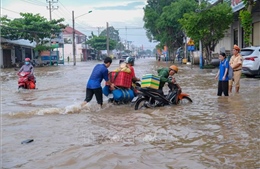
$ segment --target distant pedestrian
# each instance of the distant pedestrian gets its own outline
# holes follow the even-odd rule
[[[221,97],[223,92],[225,96],[228,96],[228,76],[229,62],[227,61],[225,53],[220,53],[219,57],[220,61],[219,68],[218,72],[215,78],[216,79],[218,79],[218,90],[217,95]]]
[[[68,64],[69,64],[70,59],[69,55],[67,58]]]
[[[92,100],[94,93],[98,104],[102,107],[103,101],[103,95],[101,85],[101,83],[103,79],[113,88],[114,88],[114,84],[113,84],[109,81],[108,74],[108,70],[107,68],[111,65],[112,61],[113,60],[109,57],[106,57],[103,64],[97,64],[94,68],[88,81],[86,87],[86,96],[83,104],[82,105],[82,106]]]
[[[233,70],[233,79],[231,80],[229,80],[229,92],[232,93],[232,85],[235,85],[236,93],[239,93],[240,81],[241,74],[242,72],[241,73],[242,68],[243,58],[240,54],[239,51],[240,53],[240,48],[236,45],[234,45],[233,50],[233,56],[231,58],[229,63],[231,67]]]

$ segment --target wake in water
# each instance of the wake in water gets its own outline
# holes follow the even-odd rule
[[[90,113],[101,112],[106,111],[106,109],[114,105],[107,103],[105,105],[104,103],[102,109],[99,104],[93,103],[89,103],[82,105],[82,103],[74,103],[74,104],[66,106],[65,108],[44,108],[38,109],[31,111],[18,112],[14,113],[9,113],[9,116],[16,117],[32,116],[36,115],[41,116],[46,115],[63,114],[61,115],[70,114],[75,114],[86,113]]]

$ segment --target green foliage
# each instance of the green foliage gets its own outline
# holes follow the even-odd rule
[[[150,0],[144,9],[145,14],[144,15],[144,23],[145,21],[144,27],[146,28],[147,32],[146,34],[150,41],[155,40],[160,42],[159,46],[157,46],[161,48],[165,45],[168,46],[169,50],[173,50],[175,48],[173,47],[178,47],[182,45],[183,43],[184,31],[183,33],[182,27],[178,21],[178,20],[182,18],[185,13],[189,13],[191,11],[195,11],[196,7],[197,9],[198,3],[194,0],[168,0],[154,1]]]
[[[88,44],[96,50],[106,50],[107,48],[107,42],[106,44],[107,38],[104,36],[96,36],[94,35],[93,37],[86,42]],[[109,41],[109,50],[111,50],[115,49],[116,45],[116,41],[115,41],[111,39]]]
[[[241,24],[243,28],[245,33],[244,35],[245,37],[244,36],[244,40],[247,46],[252,45],[252,41],[251,41],[250,37],[252,33],[252,21],[253,21],[251,13],[252,9],[256,2],[253,0],[243,0],[243,2],[245,5],[245,9],[244,9],[239,12],[239,17],[241,21]]]
[[[120,50],[124,50],[125,48],[125,47],[120,40],[119,31],[113,28],[115,27],[111,26],[107,28],[109,29],[108,30],[109,38],[115,41],[116,43],[115,49]],[[103,36],[106,37],[107,35],[107,29],[104,29],[100,34],[99,36]]]
[[[245,5],[246,9],[247,8],[250,6],[254,6],[256,2],[253,0],[242,0]],[[251,11],[250,10],[250,12],[251,12]]]
[[[64,20],[63,18],[57,20],[53,20],[49,21],[45,18],[39,15],[40,14],[24,13],[20,13],[21,18],[16,18],[12,20],[6,18],[8,17],[5,16],[0,18],[1,22],[1,37],[2,37],[13,40],[18,39],[25,39],[30,41],[31,42],[36,42],[36,49],[40,50],[45,48],[41,46],[44,46],[49,38],[55,38],[60,33],[61,29],[65,28],[65,25],[61,24]]]
[[[149,40],[151,41],[155,40],[160,41],[160,32],[164,31],[156,27],[156,23],[160,20],[160,15],[162,14],[163,10],[164,7],[170,5],[172,1],[173,2],[177,0],[147,0],[147,4],[144,8],[144,18],[143,16],[144,24],[144,28],[146,29]]]
[[[196,41],[202,40],[202,45],[206,48],[208,56],[209,56],[210,51],[213,51],[218,42],[224,37],[225,33],[225,32],[233,21],[233,13],[231,7],[226,3],[221,3],[215,6],[214,6],[207,10],[203,11],[199,13],[192,12],[184,14],[184,16],[181,20],[180,18],[179,21],[189,38],[190,37]]]
[[[250,12],[246,10],[241,10],[239,13],[239,17],[241,21],[242,26],[244,30],[244,40],[247,45],[251,45],[252,43],[250,37],[250,36],[252,33],[252,22],[253,20]]]
[[[117,42],[119,42],[120,41],[119,32],[118,30],[115,30],[113,26],[109,26],[111,27],[108,27],[108,32],[109,38]],[[106,38],[107,34],[107,29],[104,29],[100,34],[99,36],[105,36]]]
[[[123,43],[122,42],[118,42],[116,45],[115,49],[122,51],[125,50],[125,47]]]
[[[163,8],[163,12],[160,17],[159,21],[157,22],[156,27],[160,29],[161,30],[165,30],[160,33],[160,42],[165,45],[166,45],[170,48],[173,48],[172,44],[177,44],[174,46],[178,47],[182,45],[183,41],[184,33],[182,29],[182,27],[178,21],[178,20],[182,18],[185,13],[189,13],[191,11],[195,11],[195,10],[198,5],[195,1],[196,0],[180,0],[170,4],[170,5]]]

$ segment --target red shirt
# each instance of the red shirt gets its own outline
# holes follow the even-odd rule
[[[132,80],[135,76],[134,68],[131,66],[129,66],[129,69],[131,70],[131,74]]]

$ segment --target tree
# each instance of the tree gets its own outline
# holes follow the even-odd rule
[[[183,17],[184,13],[188,13],[195,10],[198,4],[195,0],[164,0],[158,1],[150,0],[144,9],[145,14],[144,19],[145,24],[144,25],[147,31],[147,37],[151,40],[149,41],[155,40],[160,42],[159,47],[162,48],[166,45],[170,53],[172,51],[183,44],[183,39],[185,36],[181,24],[177,21]]]
[[[106,37],[107,35],[107,30],[108,30],[108,34],[110,39],[114,40],[116,42],[116,46],[117,47],[113,48],[121,51],[125,49],[124,45],[120,41],[119,31],[117,30],[112,26],[111,26],[109,27],[108,28],[108,29],[104,29],[100,34],[99,36],[103,36]]]
[[[163,10],[162,14],[160,16],[159,20],[155,26],[161,30],[165,30],[160,33],[160,41],[164,47],[165,44],[171,50],[175,47],[180,47],[183,43],[183,39],[185,36],[184,31],[183,33],[182,27],[178,20],[182,18],[185,13],[189,13],[191,11],[195,11],[195,10],[198,5],[195,0],[178,0],[180,1],[173,2],[168,6],[164,7]]]
[[[160,41],[160,33],[165,30],[157,28],[156,26],[160,18],[161,13],[162,15],[163,9],[164,7],[170,5],[172,1],[173,2],[177,0],[147,0],[147,5],[143,8],[144,12],[144,16],[143,19],[144,23],[144,27],[146,30],[148,39],[149,37],[150,42],[154,41],[152,40]]]
[[[98,51],[98,59],[99,57],[100,50],[106,50],[107,48],[107,37],[103,36],[97,36],[93,34],[93,33],[92,31],[92,35],[91,38],[85,43],[88,44],[93,48]],[[115,49],[116,45],[116,41],[115,41],[111,39],[109,41],[109,49],[111,50]]]
[[[119,33],[119,31],[117,30],[113,28],[115,27],[112,26],[108,27],[108,34],[109,38],[117,42],[121,41],[120,40]],[[107,29],[104,29],[100,34],[99,36],[102,36],[106,37],[107,35]]]
[[[115,49],[119,50],[120,51],[124,51],[125,49],[125,47],[123,43],[122,42],[118,42],[116,45]]]
[[[245,8],[239,12],[239,17],[241,21],[241,24],[243,28],[245,33],[244,35],[244,37],[245,35],[244,40],[247,46],[252,45],[252,39],[250,38],[252,34],[252,20],[253,22],[252,15],[252,9],[255,3],[254,0],[243,0],[244,5],[245,3]]]
[[[25,39],[36,43],[36,47],[35,50],[39,52],[41,51],[50,49],[50,47],[46,46],[46,43],[50,41],[48,40],[51,38],[55,38],[61,31],[61,29],[65,28],[65,25],[61,24],[64,20],[63,18],[56,20],[52,19],[54,20],[49,21],[45,18],[39,15],[40,14],[24,13],[20,13],[21,17],[22,18],[16,18],[12,20],[6,18],[8,17],[6,16],[0,18],[1,22],[1,37],[7,38],[12,40],[21,39]]]
[[[233,13],[231,8],[228,4],[224,2],[216,5],[209,9],[201,12],[199,13],[191,12],[186,14],[185,13],[183,18],[179,20],[181,24],[187,35],[193,39],[193,40],[197,41],[201,40],[203,45],[206,49],[208,60],[210,55],[211,51],[214,51],[215,47],[219,41],[220,40],[224,37],[225,33],[225,32],[233,21]]]

